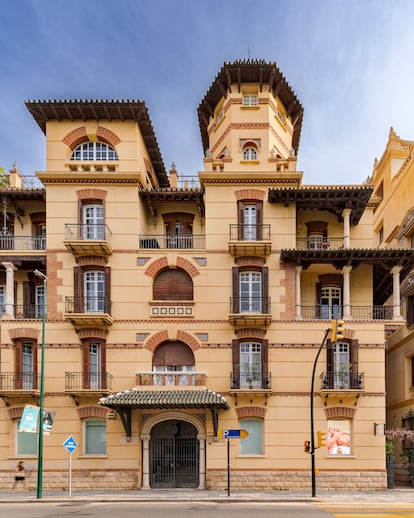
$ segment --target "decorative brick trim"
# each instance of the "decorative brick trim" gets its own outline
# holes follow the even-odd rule
[[[157,346],[163,342],[168,341],[169,338],[166,330],[159,332],[151,337],[147,342],[144,347],[144,348],[149,350],[153,353]]]
[[[162,257],[151,263],[147,269],[144,273],[144,274],[153,279],[154,279],[161,270],[168,268],[168,261],[167,257]]]
[[[264,338],[266,334],[266,330],[262,329],[256,329],[243,328],[235,330],[235,334],[238,339],[244,339],[249,338],[256,339],[260,339]]]
[[[235,409],[238,419],[241,419],[247,417],[254,417],[264,419],[266,414],[267,409],[260,407],[248,406],[250,407],[238,407]]]
[[[16,328],[8,330],[10,338],[13,340],[20,338],[30,338],[36,340],[38,340],[40,332],[40,330],[39,329],[20,327],[21,328]]]
[[[249,189],[244,189],[233,192],[235,196],[237,201],[244,200],[253,200],[264,201],[266,195],[266,191],[251,188]]]
[[[95,188],[95,189],[90,188],[88,189],[83,189],[75,192],[79,200],[95,199],[96,200],[105,200],[107,196],[107,191],[100,189]]]
[[[86,129],[83,125],[83,127],[79,127],[73,130],[66,135],[62,140],[62,142],[71,148],[72,150],[77,147],[81,143],[89,140]]]
[[[106,257],[96,256],[82,256],[78,258],[77,259],[77,264],[80,266],[106,266],[107,262],[108,261]]]
[[[199,275],[199,272],[195,266],[189,261],[188,260],[181,257],[177,257],[176,264],[176,266],[186,271],[191,277],[195,277]]]
[[[81,341],[82,340],[83,340],[91,338],[101,339],[106,340],[106,338],[108,334],[108,330],[104,329],[94,328],[86,328],[84,329],[79,329],[78,331],[78,335]]]
[[[356,413],[356,409],[351,407],[332,407],[328,408],[325,408],[326,419],[330,419],[339,418],[354,419]]]
[[[121,141],[121,140],[115,133],[108,129],[100,126],[98,126],[96,131],[96,135],[99,139],[99,140],[111,145],[114,147],[118,145]]]
[[[80,419],[84,419],[86,418],[93,417],[106,418],[109,411],[110,411],[109,408],[101,407],[83,407],[77,409],[78,414]]]
[[[257,257],[243,256],[241,257],[237,257],[235,260],[235,264],[242,267],[247,266],[255,266],[260,267],[264,266],[266,262],[266,258],[262,257]]]
[[[12,407],[14,408],[9,408],[7,409],[8,413],[10,419],[20,419],[23,413],[24,409],[24,407]]]
[[[198,341],[191,335],[181,330],[178,330],[177,335],[177,340],[179,340],[183,342],[190,347],[193,352],[200,348],[200,345]]]

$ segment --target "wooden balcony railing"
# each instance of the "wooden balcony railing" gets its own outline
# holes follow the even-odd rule
[[[32,372],[0,372],[0,391],[5,391],[24,390],[28,391],[33,390],[37,390],[39,386],[39,377],[36,373]]]
[[[184,371],[145,371],[136,373],[136,384],[139,386],[205,386],[206,382],[206,375],[204,372],[192,371],[182,372]]]
[[[324,390],[364,390],[364,373],[358,373],[351,370],[346,370],[344,371],[331,371],[323,372],[320,377],[321,379],[321,389]]]
[[[148,235],[139,235],[139,248],[142,249],[205,249],[205,235],[181,234],[182,235],[172,234],[148,234]]]
[[[113,376],[107,372],[65,372],[65,390],[67,391],[100,390],[105,390],[112,391],[112,380]]]

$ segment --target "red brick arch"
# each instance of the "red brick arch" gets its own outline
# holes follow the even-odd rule
[[[153,279],[163,270],[170,267],[175,265],[169,265],[167,257],[162,257],[150,264],[144,273],[149,277]],[[184,258],[178,257],[176,261],[175,267],[180,268],[190,275],[193,278],[199,274],[198,269],[191,262]]]
[[[78,413],[80,419],[90,418],[91,417],[106,418],[108,413],[110,410],[109,408],[101,407],[96,407],[90,406],[92,407],[85,407],[79,408],[77,409]]]
[[[250,417],[255,418],[259,418],[264,419],[266,414],[267,409],[262,407],[249,406],[247,407],[239,407],[235,409],[238,419],[246,418]]]
[[[236,200],[255,200],[262,201],[264,200],[266,195],[266,191],[251,188],[249,189],[244,189],[236,191],[234,193]]]
[[[68,133],[61,141],[73,150],[80,144],[91,140],[84,125],[75,129]],[[96,136],[98,140],[105,143],[115,147],[122,141],[115,133],[108,129],[102,126],[98,126],[96,132]]]

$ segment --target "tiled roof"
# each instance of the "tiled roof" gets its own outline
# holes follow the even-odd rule
[[[213,407],[225,409],[229,408],[227,401],[222,395],[207,389],[193,390],[143,390],[132,389],[100,398],[100,404],[107,407],[112,408],[122,407],[150,409],[151,408],[211,408]]]

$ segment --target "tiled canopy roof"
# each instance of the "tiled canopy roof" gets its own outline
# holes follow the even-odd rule
[[[110,408],[139,408],[143,409],[164,408],[214,408],[228,409],[229,406],[225,398],[221,395],[208,389],[192,390],[143,390],[132,389],[107,396],[100,399],[100,404]]]

